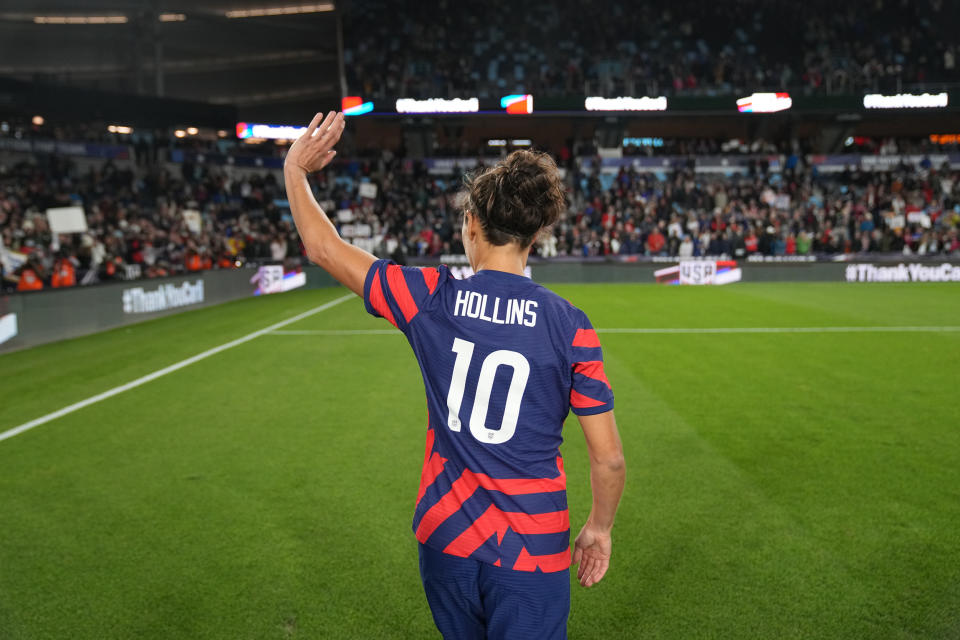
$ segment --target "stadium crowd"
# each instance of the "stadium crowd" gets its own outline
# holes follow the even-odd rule
[[[292,223],[284,219],[275,201],[283,197],[283,188],[272,173],[246,175],[240,179],[230,179],[227,174],[184,163],[176,173],[159,166],[144,172],[116,166],[111,160],[82,170],[63,157],[46,156],[37,164],[22,162],[0,172],[0,237],[4,249],[26,257],[18,272],[29,271],[32,288],[140,277],[154,277],[213,268],[233,268],[252,255],[277,261],[300,256],[299,241]],[[83,205],[88,228],[84,233],[52,235],[45,214],[46,208]],[[21,276],[18,286],[26,287]]]
[[[475,96],[497,98],[508,93],[531,93],[535,96],[723,94],[744,91],[787,89],[819,93],[848,93],[866,90],[893,91],[907,87],[960,81],[957,57],[960,51],[951,31],[958,10],[949,0],[878,0],[842,5],[826,0],[734,0],[706,3],[695,0],[652,0],[639,4],[613,0],[586,3],[576,0],[537,4],[493,0],[458,2],[453,12],[450,0],[433,3],[387,0],[355,0],[345,14],[345,59],[349,91],[370,98]]]
[[[901,168],[872,172],[856,170],[823,174],[803,163],[776,174],[760,163],[743,175],[697,174],[685,165],[662,174],[640,173],[629,167],[608,175],[597,169],[599,158],[567,165],[569,212],[533,250],[539,257],[694,256],[780,256],[880,252],[924,255],[960,253],[960,172],[947,168]],[[36,163],[20,163],[0,172],[0,236],[5,251],[26,257],[13,274],[21,289],[173,274],[213,268],[233,268],[250,261],[301,262],[303,252],[285,204],[283,188],[274,173],[237,172],[207,165],[161,165],[145,170],[119,167],[109,161],[82,169],[62,157],[49,156]],[[367,245],[373,252],[399,260],[462,254],[457,197],[461,182],[458,176],[432,176],[422,164],[385,153],[378,160],[342,161],[315,178],[316,195],[331,215],[348,210],[354,233],[369,226]],[[47,208],[81,203],[87,215],[88,232],[53,236],[44,213]],[[377,198],[360,198],[357,192],[361,179],[378,185]]]

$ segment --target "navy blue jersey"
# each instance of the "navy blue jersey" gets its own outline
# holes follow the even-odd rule
[[[425,455],[413,524],[419,542],[446,553],[524,571],[561,571],[569,567],[569,522],[562,460],[559,450],[563,422],[571,409],[580,416],[613,410],[613,393],[604,372],[600,343],[586,315],[570,303],[524,276],[486,269],[465,280],[456,280],[447,268],[407,268],[380,259],[371,266],[363,288],[367,312],[386,319],[406,335],[420,366],[426,390],[429,415]]]

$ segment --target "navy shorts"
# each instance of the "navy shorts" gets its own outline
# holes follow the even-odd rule
[[[446,640],[567,639],[566,628],[570,605],[570,584],[569,569],[550,573],[517,571],[447,554],[419,544],[419,566],[424,589],[435,623]]]

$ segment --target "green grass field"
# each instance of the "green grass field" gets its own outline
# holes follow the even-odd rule
[[[415,540],[409,528],[423,454],[425,408],[418,366],[400,334],[266,335],[0,442],[0,639],[85,638],[438,638],[420,586]],[[602,333],[607,373],[614,387],[628,468],[627,486],[614,532],[614,557],[606,580],[590,590],[573,587],[571,638],[960,638],[960,331],[759,333]],[[640,285],[555,286],[556,290],[586,311],[597,328],[960,327],[960,287],[953,285],[740,284],[728,287],[675,288]],[[0,356],[0,432],[345,295],[335,288],[239,301],[91,336]],[[564,451],[574,534],[589,510],[588,467],[583,439],[573,418],[567,424]],[[367,317],[356,297],[283,330],[388,329],[388,323]]]

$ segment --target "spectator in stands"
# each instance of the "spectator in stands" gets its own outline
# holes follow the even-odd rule
[[[348,90],[373,99],[472,96],[498,98],[509,93],[531,93],[536,96],[718,94],[787,89],[812,93],[854,93],[865,90],[894,92],[911,83],[958,82],[958,72],[952,26],[956,10],[941,0],[860,3],[855,10],[826,0],[799,3],[786,0],[741,0],[707,4],[694,0],[649,0],[639,5],[618,0],[597,0],[590,4],[589,18],[568,21],[562,17],[583,15],[583,3],[567,0],[544,4],[508,4],[503,0],[481,3],[458,3],[455,12],[445,0],[439,5],[412,1],[354,0],[344,14]]]
[[[44,289],[43,276],[43,271],[39,263],[35,256],[31,255],[20,269],[17,290],[19,292],[38,291]]]
[[[539,256],[606,257],[624,256],[783,255],[888,252],[946,256],[960,253],[957,236],[960,225],[960,173],[947,165],[923,170],[896,165],[883,170],[822,173],[803,163],[779,172],[755,169],[740,174],[699,173],[688,163],[664,173],[645,173],[627,165],[612,174],[593,160],[571,159],[566,177],[570,211],[538,245]],[[5,248],[34,256],[41,273],[58,272],[50,258],[55,244],[42,213],[48,206],[79,201],[87,212],[88,232],[56,239],[74,266],[74,279],[86,282],[144,276],[155,277],[214,267],[227,268],[246,261],[298,259],[303,251],[282,211],[271,204],[283,194],[270,174],[242,173],[199,164],[182,179],[159,165],[141,169],[140,174],[106,161],[81,170],[59,157],[40,157],[35,162],[12,165],[0,174],[0,230]],[[408,256],[436,257],[463,252],[454,218],[458,209],[452,200],[460,181],[429,173],[423,165],[386,153],[376,161],[334,163],[316,184],[318,198],[331,202],[330,210],[350,210],[354,225],[371,228],[370,249],[401,262]],[[378,185],[378,199],[360,199],[356,191],[360,175]],[[184,215],[184,210],[199,211],[199,219]]]
[[[654,227],[647,237],[646,242],[646,249],[647,255],[654,256],[665,255],[666,240],[658,227]]]
[[[287,244],[285,239],[278,235],[279,236],[274,237],[270,244],[270,253],[272,261],[280,262],[287,256]]]
[[[77,284],[75,266],[73,260],[64,253],[61,252],[54,264],[53,271],[51,278],[51,286],[54,288],[61,288],[72,287]]]

